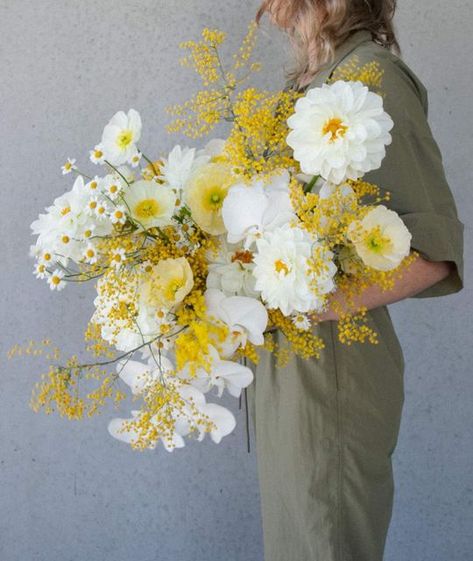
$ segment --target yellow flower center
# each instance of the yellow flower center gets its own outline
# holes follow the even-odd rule
[[[237,261],[243,264],[249,264],[253,262],[253,254],[251,251],[247,250],[241,250],[235,252],[231,259],[232,263]]]
[[[50,253],[44,253],[43,255],[43,259],[46,261],[50,261],[52,257]]]
[[[95,190],[97,188],[98,184],[96,181],[91,181],[89,185],[89,187],[91,190]]]
[[[133,139],[133,134],[131,130],[127,129],[121,131],[117,137],[117,145],[118,145],[120,149],[124,150],[132,143]]]
[[[93,258],[95,256],[95,252],[94,250],[89,248],[86,253],[86,256],[89,258]]]
[[[37,267],[38,272],[43,273],[46,269],[46,268],[44,264],[42,264],[38,265],[38,269]]]
[[[220,185],[214,185],[207,188],[203,198],[203,207],[208,211],[214,212],[218,212],[222,206],[224,200],[228,190]]]
[[[333,142],[339,138],[343,137],[348,129],[347,125],[344,125],[342,119],[334,117],[328,120],[325,124],[322,131],[324,136],[329,133],[331,136],[329,140],[331,142]]]
[[[56,285],[56,286],[60,284],[61,280],[62,279],[58,276],[54,275],[51,278],[51,280],[52,284]]]
[[[61,210],[61,215],[64,216],[68,214],[69,212],[70,214],[71,208],[69,207],[63,207]]]
[[[90,201],[89,204],[89,208],[93,210],[94,209],[97,207],[97,202],[95,201]]]
[[[116,210],[115,212],[115,216],[117,219],[121,219],[123,216],[123,212],[119,210]]]
[[[100,159],[103,155],[103,152],[100,150],[95,150],[94,153],[94,155],[96,159]]]
[[[184,286],[185,282],[183,278],[175,278],[171,279],[165,287],[163,293],[166,299],[172,302],[175,298],[177,292]]]
[[[90,230],[86,230],[84,233],[84,237],[87,238],[88,238],[92,235],[92,231]]]
[[[290,271],[290,270],[286,263],[283,261],[279,259],[274,262],[275,271],[279,273],[283,271],[284,275],[288,275]]]
[[[63,235],[62,238],[61,237],[63,243],[65,244],[69,243],[70,239],[69,236],[65,235]]]
[[[114,184],[109,187],[109,192],[113,194],[117,192],[118,188],[115,184]]]
[[[367,232],[364,241],[367,249],[374,253],[383,253],[389,249],[391,245],[391,240],[387,237],[383,236],[381,230],[379,226]]]
[[[148,219],[159,216],[162,212],[161,206],[156,199],[144,199],[135,206],[134,211],[134,215],[139,219]]]

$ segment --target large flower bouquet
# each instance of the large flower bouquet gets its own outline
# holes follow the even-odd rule
[[[235,419],[230,410],[208,400],[210,396],[220,397],[225,390],[237,398],[254,378],[246,360],[257,362],[259,348],[276,354],[283,363],[292,351],[306,358],[318,356],[324,344],[313,328],[335,292],[344,294],[344,306],[339,308],[339,335],[342,342],[365,341],[376,343],[376,333],[364,322],[365,310],[355,305],[356,296],[370,283],[388,289],[411,259],[410,235],[399,216],[382,203],[389,198],[375,186],[363,181],[363,175],[381,166],[393,123],[383,108],[382,96],[370,90],[380,87],[382,75],[374,64],[342,71],[338,79],[302,94],[290,88],[274,93],[241,86],[258,65],[251,61],[256,29],[251,27],[229,69],[223,66],[219,50],[224,34],[204,29],[202,41],[185,43],[184,64],[193,66],[203,79],[204,89],[183,105],[170,108],[175,118],[169,128],[194,138],[210,133],[219,121],[231,123],[227,139],[210,141],[201,149],[175,146],[168,155],[148,157],[139,144],[143,122],[135,110],[117,112],[103,130],[101,142],[90,152],[90,161],[103,167],[102,175],[85,175],[71,158],[63,167],[63,173],[77,175],[71,190],[58,197],[31,226],[37,242],[31,250],[36,260],[35,273],[57,291],[69,283],[95,281],[95,308],[85,335],[93,359],[83,364],[75,355],[61,363],[59,352],[46,340],[40,346],[28,345],[26,352],[54,357],[54,363],[36,386],[31,406],[75,419],[98,412],[108,399],[119,403],[126,397],[118,381],[128,386],[136,404],[129,418],[111,420],[109,433],[139,449],[152,448],[160,441],[168,451],[183,446],[188,435],[201,440],[208,432],[215,443],[234,429]],[[272,331],[280,329],[288,344],[276,343]]]

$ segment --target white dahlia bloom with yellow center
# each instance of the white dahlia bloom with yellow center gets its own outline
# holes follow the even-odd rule
[[[222,216],[222,206],[230,187],[235,181],[235,177],[230,166],[220,163],[209,163],[200,167],[190,178],[185,187],[185,200],[192,214],[193,219],[201,229],[210,234],[215,235],[223,234],[226,230]]]
[[[146,229],[153,227],[162,227],[170,224],[174,212],[176,201],[176,195],[170,187],[161,185],[154,181],[140,180],[128,186],[124,193],[124,201],[132,218],[141,228]]]
[[[253,273],[256,279],[255,289],[260,291],[262,299],[270,309],[279,308],[285,316],[298,312],[302,313],[322,309],[325,302],[324,295],[332,291],[336,287],[333,278],[337,270],[336,266],[333,262],[333,254],[329,251],[321,251],[322,247],[318,241],[312,239],[307,232],[299,228],[286,225],[271,232],[267,232],[262,238],[257,240],[257,252],[254,257],[255,267]],[[320,272],[317,276],[311,271],[310,262],[316,253],[324,262]]]
[[[137,151],[136,144],[141,137],[142,123],[139,113],[135,109],[130,109],[127,114],[122,111],[117,112],[105,127],[103,132],[102,139],[100,146],[101,157],[115,166],[119,166],[126,163],[132,163]]]
[[[287,137],[287,143],[294,151],[294,157],[299,163],[303,173],[322,176],[325,180],[338,184],[348,179],[358,179],[366,173],[379,168],[385,155],[385,146],[390,144],[392,140],[390,133],[394,122],[384,110],[382,97],[372,92],[360,82],[337,81],[330,85],[325,84],[320,87],[309,89],[304,97],[296,101],[295,112],[288,120],[288,125],[291,130]]]
[[[365,215],[362,220],[351,223],[348,229],[348,237],[353,243],[357,253],[365,265],[377,270],[386,271],[395,269],[410,252],[411,234],[398,214],[383,205],[379,205]]]

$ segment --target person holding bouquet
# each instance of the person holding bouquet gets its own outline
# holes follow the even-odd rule
[[[303,92],[326,82],[343,65],[377,63],[383,71],[382,88],[385,109],[393,120],[392,139],[380,168],[367,174],[364,179],[391,193],[387,206],[398,213],[412,235],[411,248],[420,254],[390,291],[382,291],[379,286],[369,287],[359,295],[357,304],[368,309],[367,322],[379,335],[378,345],[341,344],[336,335],[337,312],[344,303],[340,290],[331,295],[332,306],[316,318],[318,322],[313,328],[325,343],[320,358],[305,360],[295,355],[285,367],[278,366],[273,353],[262,357],[249,392],[255,430],[262,501],[265,553],[266,561],[381,561],[392,512],[394,486],[391,460],[397,441],[404,398],[404,357],[386,305],[408,298],[431,298],[455,293],[463,289],[463,229],[443,168],[442,157],[427,120],[428,99],[425,87],[411,69],[402,61],[392,22],[396,0],[265,0],[258,13],[258,22],[265,14],[290,37],[295,50],[296,65],[291,73],[289,85]]]

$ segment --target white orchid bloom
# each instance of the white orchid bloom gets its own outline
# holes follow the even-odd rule
[[[178,374],[181,378],[185,378],[191,385],[205,394],[213,388],[217,388],[217,395],[221,397],[225,388],[232,397],[239,397],[243,388],[248,387],[253,380],[253,372],[247,367],[236,362],[221,359],[215,347],[210,346],[209,351],[211,362],[210,373],[203,368],[199,368],[196,373],[190,375],[189,370],[182,371]]]
[[[222,322],[229,328],[229,336],[220,349],[221,355],[225,358],[232,356],[238,347],[245,346],[247,340],[256,345],[262,345],[264,342],[264,332],[266,328],[268,320],[267,310],[261,302],[253,298],[242,296],[227,296],[219,290],[210,288],[205,293],[206,304],[209,315]]]
[[[131,389],[134,395],[142,394],[145,389],[154,381],[163,376],[169,375],[174,369],[172,362],[165,356],[162,355],[155,358],[151,358],[147,363],[131,360],[124,360],[119,362],[117,366],[117,372],[119,376]],[[157,360],[159,364],[155,361]]]
[[[283,171],[272,179],[267,186],[263,181],[256,181],[249,185],[243,184],[236,184],[230,188],[222,206],[222,215],[227,234],[228,243],[237,243],[244,240],[244,247],[247,249],[267,231],[271,231],[292,220],[295,216],[291,203],[289,193],[289,183],[290,179],[288,171]]]

